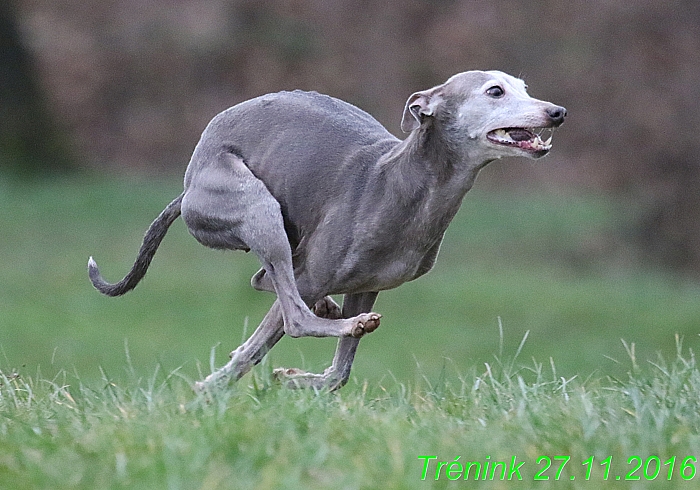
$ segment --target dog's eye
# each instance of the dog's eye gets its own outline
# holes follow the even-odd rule
[[[486,94],[491,97],[495,98],[499,98],[505,95],[505,93],[503,89],[499,86],[493,86],[486,90]]]

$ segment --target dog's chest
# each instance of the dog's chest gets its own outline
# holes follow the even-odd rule
[[[336,281],[337,289],[343,289],[347,292],[378,291],[392,289],[404,283],[415,279],[428,272],[434,263],[440,241],[428,243],[419,243],[398,237],[396,241],[382,247],[370,247],[359,250],[351,251],[345,256],[337,270]]]
[[[405,253],[386,262],[380,265],[374,275],[377,290],[385,290],[397,287],[404,283],[415,279],[426,272],[427,270],[419,273],[422,264],[424,260],[425,254],[409,253]]]
[[[444,233],[453,214],[452,209],[445,213],[431,213],[426,202],[423,206],[413,208],[413,213],[405,212],[388,216],[377,213],[371,218],[360,219],[351,225],[340,228],[336,226],[338,220],[330,219],[326,222],[333,230],[317,228],[313,238],[307,242],[305,248],[311,259],[307,266],[315,270],[313,276],[328,278],[319,282],[326,283],[335,293],[379,291],[395,288],[406,282],[413,280],[427,273],[434,265]],[[321,269],[331,273],[329,277]]]

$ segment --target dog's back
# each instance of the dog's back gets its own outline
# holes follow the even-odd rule
[[[316,171],[315,161],[324,167],[341,166],[351,153],[371,147],[379,142],[395,145],[400,141],[388,132],[375,118],[353,105],[326,95],[296,90],[264,95],[236,105],[218,114],[206,128],[192,158],[191,167],[205,164],[205,159],[198,151],[230,145],[237,151],[254,173],[269,171],[270,166],[281,167],[286,171],[307,174]]]
[[[298,90],[265,95],[239,104],[224,111],[215,117],[206,128],[194,152],[185,177],[185,188],[202,168],[217,160],[213,153],[232,150],[243,159],[246,165],[265,185],[282,207],[289,240],[294,244],[304,229],[316,228],[329,202],[347,202],[349,199],[341,199],[339,193],[360,192],[381,155],[386,153],[400,142],[369,114],[350,104],[330,96]]]

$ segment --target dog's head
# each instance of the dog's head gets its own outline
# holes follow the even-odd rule
[[[470,71],[455,75],[443,84],[430,89],[412,94],[406,104],[401,125],[403,132],[433,128],[448,134],[452,144],[479,147],[480,154],[490,160],[507,156],[525,156],[539,159],[551,150],[551,133],[546,141],[541,138],[545,130],[552,130],[563,123],[566,115],[566,108],[532,98],[527,93],[527,87],[522,80],[499,71]]]

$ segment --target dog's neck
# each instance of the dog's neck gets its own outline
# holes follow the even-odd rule
[[[435,136],[421,130],[416,130],[381,158],[378,163],[379,173],[374,194],[379,199],[389,203],[381,208],[388,210],[408,226],[410,222],[423,229],[422,235],[435,237],[440,239],[454,216],[460,208],[463,198],[472,186],[480,169],[488,162],[476,165],[464,155],[460,155],[454,148],[446,149],[445,144],[435,140],[431,141]]]
[[[427,126],[411,132],[405,140],[399,143],[379,160],[379,165],[384,178],[384,184],[396,190],[397,198],[412,201],[427,190],[442,198],[446,203],[454,201],[461,203],[462,198],[471,188],[480,170],[491,161],[476,161],[467,149],[456,147],[443,137],[441,132]]]

